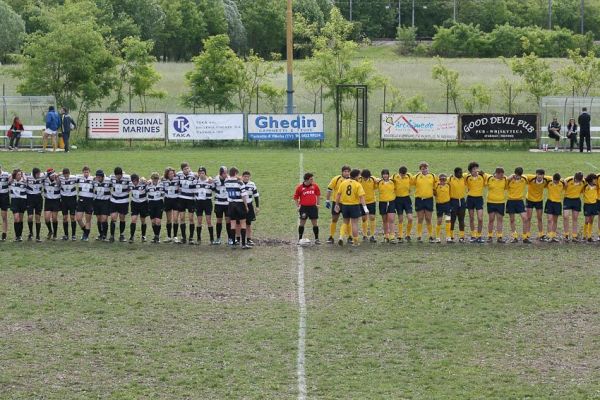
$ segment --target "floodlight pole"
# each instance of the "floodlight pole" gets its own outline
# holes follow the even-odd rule
[[[287,51],[286,55],[287,59],[287,103],[286,112],[291,115],[294,111],[293,98],[294,89],[293,88],[293,47],[292,4],[292,0],[287,0],[287,9],[286,20],[287,18],[286,43]]]
[[[580,7],[580,17],[581,33],[583,36],[584,32],[584,0],[581,0]]]
[[[454,0],[453,3],[453,22],[456,23],[457,9],[457,0]]]
[[[398,0],[398,27],[401,27],[401,0]]]
[[[551,30],[552,28],[552,0],[548,0],[548,29]]]
[[[412,26],[414,29],[415,23],[415,0],[412,0]]]

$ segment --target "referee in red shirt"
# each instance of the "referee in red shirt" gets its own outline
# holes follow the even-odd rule
[[[302,239],[307,219],[310,219],[312,224],[315,238],[315,244],[320,244],[319,238],[318,217],[318,209],[320,201],[320,188],[314,181],[312,173],[305,173],[304,177],[304,181],[297,186],[294,194],[294,198],[299,214],[299,224],[298,228],[299,240]]]

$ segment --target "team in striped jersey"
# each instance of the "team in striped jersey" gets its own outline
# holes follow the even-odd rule
[[[559,216],[563,215],[563,232],[562,237],[564,241],[598,241],[593,236],[594,219],[600,212],[600,188],[598,181],[600,175],[592,174],[585,176],[580,172],[564,179],[558,173],[548,177],[543,169],[536,170],[534,174],[526,174],[520,166],[509,175],[502,167],[497,167],[492,174],[484,173],[476,162],[471,162],[465,172],[458,166],[451,175],[430,173],[428,164],[424,162],[419,165],[419,171],[413,175],[403,165],[393,176],[388,169],[381,170],[381,178],[373,177],[369,170],[362,170],[360,176],[348,166],[343,166],[341,174],[333,177],[329,184],[325,204],[332,214],[328,243],[334,243],[337,222],[344,207],[344,191],[351,192],[355,190],[350,181],[355,181],[362,186],[359,196],[351,201],[360,215],[349,215],[341,226],[338,243],[342,244],[346,242],[357,244],[358,236],[353,228],[354,218],[362,218],[362,238],[376,243],[374,215],[378,196],[379,213],[382,217],[384,241],[391,243],[410,241],[413,233],[413,203],[411,192],[414,196],[414,206],[417,216],[416,236],[418,241],[424,241],[422,228],[426,227],[429,243],[440,243],[442,239],[442,228],[445,227],[445,239],[448,243],[469,241],[475,243],[493,242],[532,243],[531,234],[532,220],[535,214],[538,229],[537,240],[547,242],[559,242],[558,225]],[[504,234],[504,215],[509,214],[511,234],[507,239]],[[585,218],[583,234],[579,234],[578,224],[579,214],[583,209]],[[487,236],[483,233],[484,205],[488,215]],[[470,238],[465,237],[466,210],[469,216]],[[434,233],[432,215],[434,210],[438,219]],[[546,232],[544,228],[543,214],[547,215]],[[517,231],[517,218],[521,223],[521,232]],[[458,221],[458,236],[454,232]],[[394,220],[398,215],[397,230]],[[364,202],[364,208],[357,207]],[[600,232],[600,218],[597,227]]]
[[[13,212],[15,241],[23,241],[23,218],[26,211],[29,230],[28,240],[33,240],[35,223],[35,241],[40,241],[42,211],[48,229],[47,240],[56,240],[58,233],[58,215],[61,211],[64,231],[63,240],[76,240],[77,223],[82,231],[81,241],[88,241],[91,229],[92,215],[96,216],[98,235],[97,240],[115,242],[117,220],[119,224],[119,241],[125,242],[126,217],[131,211],[129,243],[133,241],[139,223],[142,243],[146,241],[147,220],[149,216],[154,234],[152,241],[159,244],[163,212],[167,217],[167,242],[196,244],[201,242],[202,228],[205,219],[212,245],[221,244],[222,219],[225,218],[229,245],[247,249],[254,245],[250,228],[259,209],[259,192],[255,183],[250,180],[250,172],[246,171],[240,177],[236,168],[221,167],[219,176],[210,178],[205,167],[200,167],[197,173],[192,172],[188,163],[182,163],[180,172],[166,168],[162,180],[157,172],[147,180],[137,174],[126,174],[121,167],[115,168],[112,175],[106,177],[103,170],[97,170],[95,176],[90,175],[90,168],[86,166],[79,175],[72,175],[67,167],[60,174],[50,168],[43,174],[39,168],[33,168],[30,175],[16,168],[12,173],[0,170],[0,209],[2,220],[2,241],[7,240],[8,226],[8,208]],[[215,240],[211,215],[213,211],[213,193],[216,201],[217,233]],[[189,222],[189,237],[186,223]],[[177,237],[181,231],[181,240]]]

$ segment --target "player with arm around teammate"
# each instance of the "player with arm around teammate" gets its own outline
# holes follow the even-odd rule
[[[516,167],[513,174],[508,179],[508,199],[506,203],[506,210],[509,215],[510,227],[512,234],[511,243],[519,243],[519,235],[516,229],[516,215],[520,215],[522,226],[522,239],[523,243],[530,244],[529,233],[528,227],[529,223],[525,209],[524,198],[524,192],[527,186],[527,181],[523,175],[523,167]]]
[[[225,182],[225,186],[227,191],[228,201],[228,213],[231,225],[231,233],[235,237],[230,247],[235,248],[240,243],[242,249],[250,249],[246,242],[246,222],[248,211],[247,201],[248,197],[243,183],[238,175],[239,171],[236,167],[230,167],[229,174]]]
[[[178,216],[179,226],[181,233],[181,240],[176,243],[185,244],[187,241],[186,213],[187,211],[190,228],[189,233],[189,242],[191,245],[195,244],[194,240],[195,228],[195,221],[196,201],[195,197],[196,189],[196,176],[191,170],[189,163],[183,162],[181,165],[181,170],[177,174],[177,178],[179,182]]]
[[[584,231],[583,233],[584,239],[591,243],[593,241],[592,237],[593,233],[594,219],[597,214],[598,216],[598,197],[597,176],[593,173],[589,173],[585,179],[585,186],[583,194],[583,199],[584,203],[583,207],[585,219]]]
[[[35,167],[32,171],[31,175],[23,174],[27,183],[27,203],[28,225],[29,231],[28,240],[33,240],[33,229],[34,219],[35,217],[36,235],[36,241],[41,242],[40,234],[41,230],[41,216],[43,209],[43,198],[42,194],[43,190],[43,181],[45,178],[45,174],[42,174],[39,168]],[[49,230],[51,230],[51,226],[50,224]]]
[[[443,220],[445,223],[446,243],[453,243],[451,227],[451,218],[452,208],[450,202],[450,187],[448,183],[448,179],[446,174],[440,174],[434,188],[434,193],[436,205],[436,214],[437,218],[436,231],[436,235],[435,239],[436,243],[441,243],[441,231]]]
[[[341,169],[341,174],[333,177],[330,182],[327,189],[325,205],[327,209],[331,209],[331,213],[330,234],[326,243],[333,244],[334,242],[334,238],[337,227],[337,223],[340,215],[332,205],[332,199],[334,204],[337,192],[342,183],[349,178],[351,170],[350,166],[344,165]],[[340,238],[346,236],[347,226],[343,223],[340,232]]]
[[[421,162],[419,166],[419,172],[414,176],[413,180],[415,188],[415,209],[417,213],[417,240],[421,242],[423,223],[425,221],[430,243],[434,243],[435,239],[433,235],[432,216],[434,204],[434,188],[437,181],[437,177],[429,171],[429,165],[425,162]]]
[[[497,243],[507,243],[503,237],[503,222],[506,206],[506,190],[508,185],[508,181],[505,175],[504,167],[497,167],[494,174],[492,176],[488,176],[485,183],[488,188],[487,199],[488,225],[488,234],[487,241],[492,243],[494,234],[494,223],[496,229]]]
[[[62,240],[69,240],[69,223],[71,226],[71,240],[76,241],[76,228],[77,224],[76,219],[77,197],[77,176],[70,174],[69,168],[63,168],[62,173],[58,177],[60,184],[61,205],[61,209],[63,221],[63,227],[64,235]]]
[[[466,202],[465,196],[466,194],[466,183],[465,179],[466,174],[464,174],[462,168],[456,167],[452,176],[448,177],[448,183],[450,187],[451,224],[452,238],[454,242],[454,232],[456,221],[458,221],[459,229],[458,243],[465,243],[465,224]]]
[[[215,198],[214,207],[216,219],[216,240],[212,243],[216,245],[221,245],[221,236],[223,225],[223,220],[225,220],[225,226],[227,233],[229,245],[233,244],[233,241],[230,226],[230,218],[228,214],[229,205],[228,201],[227,190],[225,186],[225,182],[227,179],[227,169],[224,165],[219,168],[219,175],[214,178],[215,192]]]
[[[160,181],[160,177],[157,171],[151,174],[150,180],[146,184],[146,192],[148,200],[148,212],[151,222],[154,235],[151,243],[157,244],[160,243],[161,220],[164,208],[164,187]]]
[[[106,178],[103,170],[97,170],[95,175],[96,175],[94,182],[94,197],[93,210],[96,217],[99,235],[96,240],[103,241],[107,241],[108,229],[108,218],[111,212],[111,205],[110,203],[112,184],[110,180]]]
[[[562,212],[563,207],[562,203],[564,191],[566,186],[559,173],[555,173],[552,177],[552,179],[547,185],[547,200],[544,209],[544,213],[548,215],[547,225],[548,237],[547,241],[554,243],[560,242],[557,236],[557,227],[558,219]]]
[[[467,208],[469,216],[470,230],[470,243],[483,243],[482,235],[483,223],[483,208],[484,202],[483,195],[483,191],[485,184],[485,180],[490,176],[480,171],[478,162],[471,162],[468,166],[468,172],[465,178],[465,182],[467,189]],[[477,221],[477,225],[475,225],[475,218]]]
[[[571,238],[573,242],[578,242],[578,218],[582,208],[581,197],[585,186],[583,173],[580,171],[569,177],[564,180],[565,186],[565,190],[563,204],[563,225],[564,241],[569,243],[569,223],[572,222],[572,236]]]
[[[0,165],[0,216],[2,220],[2,233],[0,237],[0,241],[6,241],[7,237],[8,227],[8,210],[10,207],[10,197],[9,180],[11,179],[11,175],[6,171],[2,170]]]
[[[91,225],[93,210],[93,204],[95,195],[94,192],[94,178],[90,174],[90,169],[88,166],[84,166],[82,170],[82,174],[76,176],[78,188],[78,197],[75,218],[77,222],[78,222],[83,233],[80,240],[88,242],[91,229]]]
[[[398,216],[398,243],[402,243],[405,239],[409,243],[411,240],[411,235],[413,224],[413,204],[410,196],[411,186],[413,186],[414,182],[413,176],[409,173],[406,166],[400,166],[398,172],[391,177],[391,179],[394,183],[396,196],[394,208]],[[404,236],[404,214],[406,214],[407,225],[406,226],[406,233]]]
[[[46,173],[46,176],[43,182],[44,190],[44,217],[47,226],[52,228],[47,237],[48,241],[50,239],[55,240],[57,239],[58,219],[58,213],[60,209],[61,194],[60,193],[60,183],[58,177],[53,168],[49,168]]]
[[[123,172],[122,167],[116,167],[114,170],[114,174],[110,178],[112,186],[111,199],[110,198],[111,208],[110,237],[109,241],[114,243],[115,237],[116,220],[119,220],[119,242],[125,242],[125,235],[124,235],[126,224],[125,218],[129,211],[129,199],[131,184],[131,177]]]
[[[214,232],[212,221],[213,204],[212,199],[215,188],[214,181],[207,175],[207,171],[205,167],[201,166],[198,170],[196,184],[196,190],[195,194],[197,223],[196,227],[198,244],[201,244],[202,233],[203,217],[205,217],[211,245],[215,245]]]
[[[163,178],[161,182],[164,193],[164,209],[166,216],[166,222],[167,236],[166,243],[170,243],[173,241],[178,242],[177,236],[178,226],[177,222],[178,216],[178,211],[179,207],[178,203],[179,191],[179,182],[176,176],[175,170],[171,167],[167,167],[164,172]],[[172,237],[172,233],[174,233],[173,239]]]
[[[527,181],[526,211],[527,217],[527,226],[526,230],[528,239],[531,235],[531,228],[533,215],[533,211],[535,208],[538,228],[538,232],[537,239],[540,241],[547,241],[549,237],[544,233],[543,222],[544,203],[543,203],[544,191],[550,181],[552,181],[552,177],[545,176],[545,169],[537,169],[534,175],[529,174],[524,176]]]
[[[382,218],[382,222],[384,234],[384,239],[385,243],[395,243],[395,225],[394,220],[396,212],[395,208],[396,200],[396,193],[394,181],[390,179],[390,171],[384,168],[381,172],[381,178],[377,183],[377,189],[379,193],[379,212]]]
[[[350,178],[344,181],[339,187],[336,196],[336,203],[335,207],[338,214],[342,214],[344,224],[351,226],[352,242],[353,246],[359,246],[359,236],[358,221],[361,216],[361,207],[365,214],[369,215],[369,211],[366,206],[364,190],[362,186],[357,180],[360,174],[360,170],[354,169],[350,171]],[[341,234],[337,244],[343,245],[343,236]]]
[[[366,215],[363,210],[361,213],[362,222],[361,226],[363,234],[363,241],[369,240],[372,243],[376,243],[375,235],[376,223],[376,199],[375,192],[377,188],[377,178],[373,177],[369,169],[363,169],[358,180],[361,184],[365,192],[365,201],[370,214]]]
[[[11,209],[13,213],[13,224],[15,235],[14,242],[22,242],[23,222],[23,215],[27,207],[27,182],[24,177],[23,172],[19,169],[14,169],[9,180]]]
[[[247,199],[248,213],[246,220],[246,227],[247,233],[246,244],[251,247],[255,245],[252,239],[253,233],[252,222],[256,220],[256,215],[260,212],[259,203],[260,195],[257,187],[255,183],[250,180],[252,174],[248,171],[244,171],[242,174],[242,181],[244,184],[247,195]],[[256,207],[254,207],[254,202],[256,203]]]
[[[147,227],[146,219],[149,213],[146,180],[142,178],[140,178],[138,174],[132,174],[131,177],[130,187],[131,197],[131,209],[130,234],[129,243],[133,243],[138,220],[141,222],[141,241],[146,243],[147,239],[146,235]]]
[[[319,187],[314,181],[314,175],[308,171],[303,177],[303,182],[296,186],[293,198],[295,202],[299,215],[298,236],[299,244],[301,239],[302,240],[305,228],[306,220],[310,219],[312,226],[315,239],[315,244],[320,244],[319,238],[318,213],[321,193]]]

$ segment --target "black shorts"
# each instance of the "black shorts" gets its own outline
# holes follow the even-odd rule
[[[436,203],[436,213],[437,217],[441,217],[444,215],[450,216],[452,209],[450,202],[445,202],[447,203]]]
[[[556,202],[548,200],[547,199],[545,206],[544,213],[547,214],[551,215],[560,216],[562,213],[562,205],[560,202]]]
[[[466,201],[463,197],[459,199],[450,199],[450,204],[452,211],[453,212],[458,213],[458,212],[466,209]]]
[[[10,206],[10,197],[8,193],[4,193],[0,194],[0,210],[5,211],[7,211]]]
[[[505,213],[505,203],[489,203],[488,201],[487,206],[487,212],[488,214],[493,213],[497,213],[503,216]]]
[[[182,198],[178,199],[178,211],[181,212],[186,212],[194,213],[196,210],[196,200],[192,199],[185,199]]]
[[[582,203],[580,198],[564,198],[563,206],[563,210],[570,210],[578,212],[582,211],[581,210]]]
[[[391,201],[387,202],[380,201],[379,204],[379,211],[380,215],[392,214],[396,214],[395,201]]]
[[[314,206],[300,206],[299,213],[299,217],[301,220],[314,219],[318,219],[318,208],[315,204]]]
[[[484,204],[482,196],[467,196],[467,209],[470,210],[483,210],[483,204]]]
[[[213,209],[213,205],[211,200],[210,199],[206,199],[204,200],[196,200],[196,213],[199,217],[200,216],[204,215],[209,216],[212,214]]]
[[[77,204],[77,197],[75,196],[64,196],[66,197],[61,197],[61,210],[63,215],[67,214],[72,215],[76,214]]]
[[[595,203],[591,204],[584,204],[583,207],[584,212],[584,216],[594,216],[598,215],[599,211],[598,207],[598,203]]]
[[[247,213],[243,203],[241,202],[233,202],[228,205],[228,213],[230,220],[235,221],[233,220],[238,221],[245,220],[247,217]]]
[[[173,210],[178,211],[179,209],[179,199],[177,198],[165,198],[164,201],[164,210],[165,212],[169,212]]]
[[[27,199],[25,198],[14,198],[12,199],[11,200],[10,207],[12,212],[14,213],[18,213],[22,214],[26,211],[27,207]]]
[[[251,222],[256,220],[256,216],[253,204],[252,203],[248,203],[250,204],[247,204],[248,208],[248,210],[246,218],[247,225],[251,225]]]
[[[366,205],[370,215],[376,215],[376,211],[377,207],[376,208],[376,203],[368,203]],[[361,216],[363,216],[367,215],[363,208],[361,206]]]
[[[422,211],[426,211],[433,212],[434,206],[432,197],[428,198],[424,198],[416,197],[415,200],[415,209],[417,212]]]
[[[79,197],[78,202],[77,200],[76,212],[81,213],[90,214],[90,216],[93,212],[94,208],[94,202],[93,198],[87,197]]]
[[[506,210],[508,214],[520,214],[525,212],[525,208],[524,204],[522,200],[507,200],[506,206]]]
[[[149,214],[148,202],[136,202],[132,201],[131,204],[131,214],[132,216],[136,216],[138,215],[142,218],[146,218]]]
[[[43,207],[43,199],[41,194],[36,194],[32,195],[27,195],[27,210],[28,214],[34,214],[40,215],[42,211]]]
[[[61,200],[59,199],[50,199],[46,198],[44,201],[44,211],[49,212],[58,212],[61,208]]]
[[[361,216],[361,210],[362,206],[360,205],[342,205],[341,208],[341,213],[343,218],[346,219],[353,219],[360,218]]]
[[[129,211],[129,204],[127,203],[117,203],[111,202],[110,206],[111,208],[111,214],[113,213],[117,213],[121,215],[127,215]]]
[[[225,217],[226,218],[230,217],[229,212],[229,206],[227,205],[215,204],[214,210],[215,208],[215,214],[217,218],[221,218]]]
[[[106,216],[110,215],[111,211],[111,207],[110,200],[106,199],[108,200],[94,200],[93,205],[93,210],[95,215],[98,216]]]
[[[162,219],[162,216],[164,208],[164,204],[163,200],[157,200],[155,201],[148,201],[148,212],[151,219]]]
[[[412,202],[410,196],[405,196],[401,197],[396,197],[395,202],[395,211],[399,214],[397,215],[401,215],[404,213],[408,214],[412,214],[413,213],[413,209]]]
[[[543,205],[543,201],[534,201],[526,200],[526,208],[529,209],[537,209],[542,210],[544,209]]]

